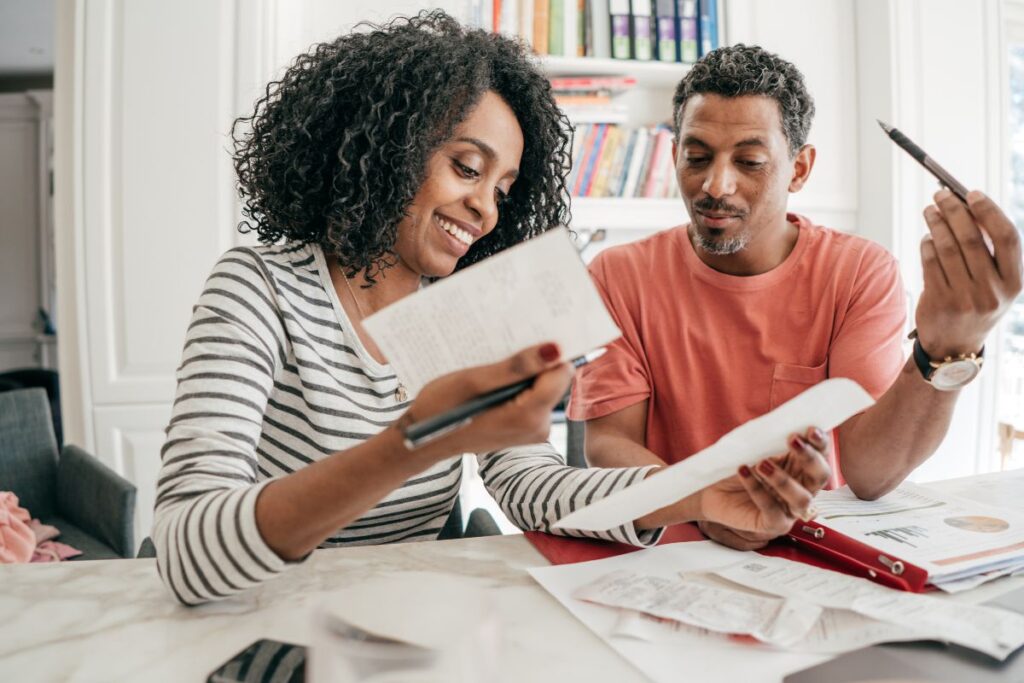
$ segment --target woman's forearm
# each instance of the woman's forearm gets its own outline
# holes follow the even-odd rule
[[[302,558],[332,534],[360,517],[407,480],[439,460],[435,453],[421,451],[411,452],[405,448],[397,429],[390,427],[378,435],[348,450],[337,453],[268,484],[257,499],[255,511],[257,526],[264,540],[283,560],[296,560]]]

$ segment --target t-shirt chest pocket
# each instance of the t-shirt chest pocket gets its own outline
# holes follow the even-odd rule
[[[816,366],[807,366],[791,364],[775,363],[770,391],[770,406],[772,410],[798,395],[812,386],[821,382],[827,378],[827,360]]]

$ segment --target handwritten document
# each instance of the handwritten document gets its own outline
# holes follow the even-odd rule
[[[711,446],[635,485],[612,494],[559,520],[553,527],[582,530],[604,530],[613,528],[680,500],[693,493],[734,474],[740,465],[752,466],[765,457],[780,455],[788,450],[786,443],[789,433],[801,433],[813,426],[828,431],[873,404],[873,399],[854,381],[838,377],[816,385],[774,410],[737,427]]]
[[[411,393],[416,394],[426,383],[442,375],[471,366],[496,362],[532,345],[552,341],[560,345],[565,360],[576,358],[615,340],[620,336],[565,228],[558,228],[500,253],[410,295],[368,317],[363,324]]]
[[[868,618],[918,631],[918,638],[944,640],[983,652],[1001,661],[1024,643],[1024,615],[998,608],[945,601],[930,596],[897,591],[857,578],[780,558],[761,557],[715,571],[718,576],[755,590],[785,598],[799,598],[833,610],[848,610]]]

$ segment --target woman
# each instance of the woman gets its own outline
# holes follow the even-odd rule
[[[346,36],[303,55],[257,104],[254,114],[237,122],[235,161],[248,222],[265,246],[230,250],[215,266],[189,325],[159,480],[153,533],[161,576],[182,603],[193,604],[234,594],[273,576],[318,546],[382,543],[436,538],[458,495],[462,453],[481,453],[481,476],[511,519],[524,528],[544,529],[578,505],[639,481],[654,468],[582,470],[567,467],[545,441],[550,410],[566,392],[572,374],[554,343],[530,348],[501,363],[442,376],[411,399],[361,325],[366,316],[437,278],[566,221],[567,135],[545,79],[530,64],[519,43],[464,28],[439,11]],[[821,453],[807,449],[790,455],[807,487],[777,469],[776,478],[759,482],[748,472],[603,536],[638,545],[653,543],[664,522],[710,518],[735,528],[782,533],[794,520],[789,510],[805,510],[827,472]],[[401,425],[431,416],[491,388],[536,375],[532,388],[466,426],[413,452],[402,446]]]

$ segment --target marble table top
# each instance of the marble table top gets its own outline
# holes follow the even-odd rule
[[[638,683],[647,679],[575,619],[529,577],[524,568],[548,563],[521,535],[315,551],[306,563],[240,597],[191,609],[177,604],[158,579],[153,560],[116,560],[33,565],[0,565],[0,681],[205,681],[212,670],[259,637],[309,644],[313,626],[312,611],[320,596],[369,578],[396,572],[434,572],[482,581],[497,607],[505,641],[502,665],[511,681],[570,681]]]

